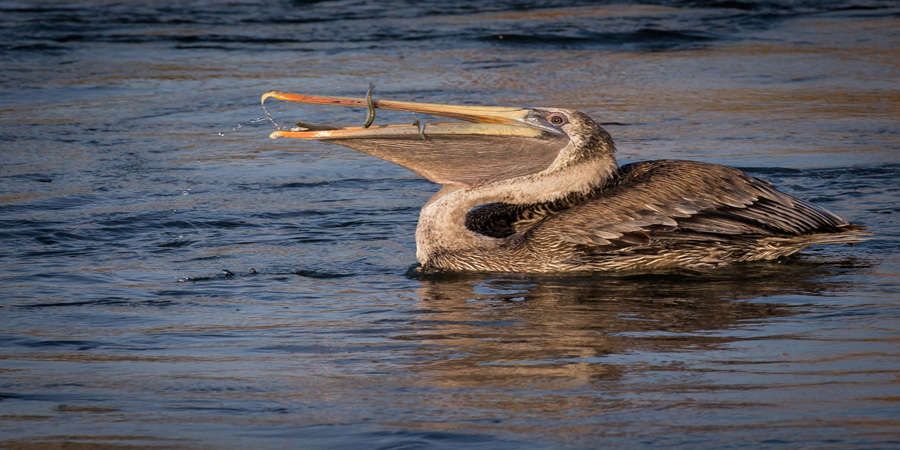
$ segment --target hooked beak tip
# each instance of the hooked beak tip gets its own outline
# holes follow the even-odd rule
[[[269,98],[273,98],[273,97],[277,98],[278,94],[281,92],[277,91],[273,91],[275,90],[264,93],[261,98],[261,104],[264,104],[267,99]]]

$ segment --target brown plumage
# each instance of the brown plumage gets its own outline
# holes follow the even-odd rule
[[[792,254],[810,245],[859,241],[866,233],[825,209],[775,190],[765,181],[751,177],[734,168],[700,162],[661,160],[624,165],[602,185],[583,195],[571,196],[552,202],[526,205],[491,202],[471,210],[466,216],[466,228],[481,234],[507,241],[509,250],[519,254],[518,260],[540,262],[545,271],[648,269],[657,268],[706,268],[734,262],[774,259]],[[499,270],[481,260],[447,252],[438,265],[455,265],[458,270]],[[542,255],[563,255],[567,257],[542,258]]]
[[[790,255],[811,245],[859,242],[867,234],[861,226],[852,225],[825,209],[773,189],[769,183],[729,167],[699,162],[666,160],[641,162],[618,167],[614,157],[615,147],[609,134],[589,117],[576,111],[548,108],[455,107],[440,105],[378,101],[374,107],[421,112],[451,117],[479,124],[451,123],[428,125],[424,140],[420,127],[395,125],[310,132],[275,132],[273,136],[324,140],[354,148],[408,168],[444,186],[422,209],[416,234],[417,256],[424,272],[451,271],[512,272],[552,272],[659,269],[664,268],[708,268],[736,262],[770,260]],[[364,106],[363,100],[270,93],[269,97],[305,102]]]

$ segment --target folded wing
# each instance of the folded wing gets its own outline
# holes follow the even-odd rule
[[[598,250],[648,244],[653,240],[727,240],[761,237],[787,237],[826,233],[839,233],[857,228],[825,209],[775,190],[766,182],[729,167],[699,162],[662,160],[623,165],[618,178],[592,199],[546,219],[527,232],[535,242],[555,241],[593,247]]]

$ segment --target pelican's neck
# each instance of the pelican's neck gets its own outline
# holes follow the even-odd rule
[[[441,262],[433,260],[460,254],[477,255],[483,251],[498,252],[506,239],[498,239],[476,233],[466,228],[465,223],[466,213],[477,206],[488,203],[501,202],[511,204],[533,204],[551,202],[576,193],[588,194],[610,179],[616,167],[615,160],[603,162],[584,162],[563,168],[552,168],[539,173],[508,180],[503,180],[468,189],[447,184],[433,196],[421,211],[416,236],[418,261],[427,268],[436,265],[441,268]]]

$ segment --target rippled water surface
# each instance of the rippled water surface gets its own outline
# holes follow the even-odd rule
[[[900,448],[900,84],[900,8],[892,1],[652,1],[641,3],[496,1],[466,2],[247,1],[224,2],[0,1],[0,448],[33,448],[874,448]],[[585,111],[603,123],[617,141],[621,162],[663,158],[693,159],[736,166],[828,208],[877,234],[862,245],[813,248],[782,262],[739,266],[703,274],[618,274],[570,277],[484,276],[418,279],[405,276],[415,261],[414,232],[419,208],[438,187],[401,168],[338,146],[266,138],[272,128],[259,107],[259,95],[271,89],[362,97],[371,81],[377,98],[444,103],[567,107]],[[364,111],[272,102],[269,109],[278,120],[362,124]],[[424,120],[409,113],[379,113],[378,122]]]

